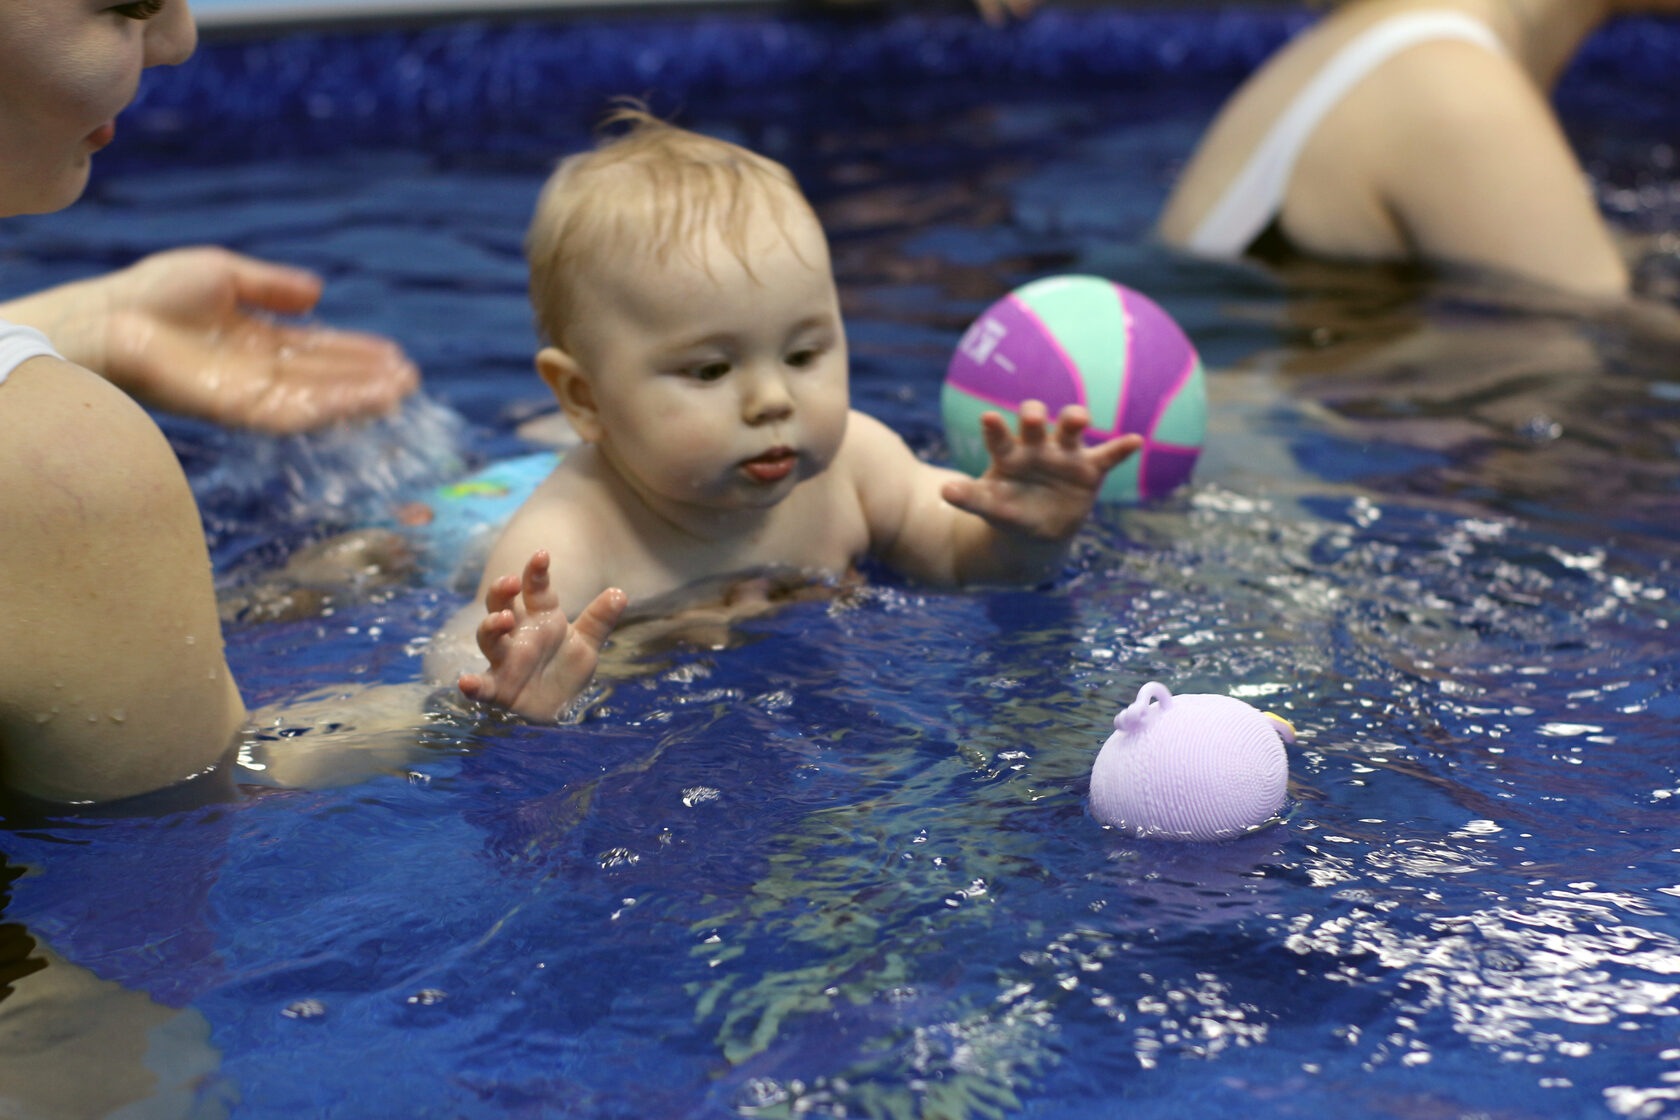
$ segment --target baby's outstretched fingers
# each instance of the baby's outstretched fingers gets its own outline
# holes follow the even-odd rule
[[[629,600],[624,592],[614,587],[600,593],[579,615],[575,623],[569,623],[548,575],[549,553],[540,550],[532,555],[520,576],[505,576],[494,581],[486,593],[486,615],[477,623],[477,643],[489,666],[476,673],[461,673],[456,682],[466,699],[507,708],[531,719],[557,720],[588,684],[597,667],[600,649],[616,626]]]
[[[602,591],[584,610],[572,625],[573,631],[598,650],[615,628],[628,603],[628,596],[621,589],[614,587]]]
[[[492,582],[485,594],[485,608],[488,613],[493,615],[509,609],[515,602],[519,596],[521,585],[520,577],[516,575],[503,575]]]
[[[1074,452],[1079,450],[1083,443],[1084,434],[1090,424],[1090,415],[1084,407],[1077,405],[1069,405],[1059,413],[1056,423],[1056,439],[1063,451]]]
[[[494,663],[497,659],[496,653],[501,640],[516,628],[518,619],[514,611],[504,608],[487,614],[479,623],[476,632],[476,642],[481,652]]]
[[[550,555],[546,550],[538,550],[529,559],[522,574],[520,588],[525,607],[528,611],[535,612],[550,610],[558,605],[558,596],[553,590],[549,577]]]
[[[1090,449],[1090,455],[1095,465],[1105,472],[1109,471],[1142,448],[1144,441],[1142,435],[1129,434],[1115,437]]]
[[[992,462],[981,478],[946,478],[941,487],[941,497],[952,507],[973,514],[1015,538],[1056,543],[1070,539],[1092,509],[1108,472],[1143,446],[1139,435],[1125,435],[1090,443],[1090,414],[1082,405],[1067,405],[1050,421],[1047,407],[1041,401],[1026,401],[1021,405],[1018,438],[1011,434],[1001,416],[986,413],[981,420]]]
[[[481,644],[486,637],[493,637],[510,632],[518,625],[518,614],[512,609],[505,608],[487,614],[479,623],[478,630]]]
[[[1007,421],[999,413],[989,411],[982,414],[981,419],[982,436],[990,458],[996,460],[1008,456],[1016,445],[1016,438]]]
[[[1047,407],[1041,401],[1030,399],[1022,402],[1018,412],[1019,424],[1019,441],[1029,449],[1036,449],[1042,446],[1046,438],[1049,416]]]

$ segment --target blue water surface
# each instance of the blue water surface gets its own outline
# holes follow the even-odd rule
[[[928,591],[875,572],[861,590],[746,623],[736,648],[669,653],[566,727],[533,727],[435,706],[420,742],[341,786],[276,790],[253,780],[232,800],[148,817],[19,823],[0,842],[15,879],[4,915],[76,967],[202,1025],[202,1038],[153,1036],[143,1064],[186,1095],[151,1097],[152,1116],[316,1117],[1501,1117],[1680,1117],[1679,643],[1680,345],[1641,323],[1526,306],[1484,283],[1400,272],[1214,265],[1177,258],[1149,240],[1152,216],[1220,94],[1302,14],[1050,12],[1007,38],[962,15],[483,25],[213,42],[180,73],[157,75],[85,201],[67,214],[10,222],[0,245],[0,288],[69,277],[193,238],[318,268],[330,280],[321,318],[396,336],[426,370],[426,399],[366,430],[273,441],[166,421],[202,501],[220,578],[230,596],[295,549],[481,463],[528,449],[517,425],[544,408],[518,246],[539,182],[614,94],[639,93],[686,124],[753,144],[794,168],[830,230],[853,350],[855,399],[934,460],[944,455],[937,401],[945,360],[966,322],[1011,286],[1051,272],[1094,271],[1147,291],[1182,321],[1210,368],[1211,432],[1193,484],[1154,506],[1101,509],[1053,586],[983,592]],[[1135,841],[1098,825],[1084,807],[1087,772],[1114,715],[1147,680],[1252,699],[1297,725],[1286,819],[1242,840],[1204,846]],[[451,586],[410,580],[295,621],[232,623],[228,656],[252,705],[416,679],[426,638],[465,598]],[[1647,233],[1675,228],[1680,186],[1651,89],[1680,56],[1672,26],[1619,29],[1565,83],[1565,116],[1608,210]],[[1677,257],[1656,240],[1640,272],[1660,300]]]

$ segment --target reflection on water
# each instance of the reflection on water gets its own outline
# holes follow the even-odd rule
[[[1680,312],[1655,304],[1637,314],[1524,308],[1500,302],[1500,290],[1431,291],[1386,307],[1360,306],[1336,290],[1292,290],[1282,318],[1292,344],[1259,352],[1243,365],[1276,373],[1287,382],[1291,395],[1322,409],[1339,446],[1317,450],[1324,473],[1339,469],[1379,489],[1470,501],[1481,507],[1549,524],[1594,522],[1620,534],[1674,539],[1680,520]]]
[[[29,946],[27,958],[6,962],[5,986],[0,987],[0,1113],[24,1120],[75,1120],[86,1117],[119,1116],[129,1120],[219,1120],[228,1116],[237,1093],[216,1075],[219,1055],[209,1041],[209,1028],[200,1012],[167,1008],[141,993],[102,979],[37,942]]]
[[[1172,257],[1147,243],[1147,223],[1201,119],[1169,90],[1068,99],[945,88],[928,96],[950,113],[934,128],[903,92],[815,113],[794,131],[742,108],[689,121],[763,143],[797,167],[834,234],[860,404],[939,456],[938,385],[950,347],[970,317],[1011,285],[1048,271],[1096,270],[1149,292],[1179,317],[1209,362],[1213,428],[1194,486],[1155,507],[1101,512],[1052,588],[956,594],[909,588],[877,574],[863,591],[753,619],[737,648],[678,652],[610,692],[580,724],[556,729],[452,717],[432,727],[433,752],[340,789],[265,792],[212,814],[8,835],[8,852],[37,868],[7,914],[138,990],[168,984],[205,1016],[248,1117],[307,1116],[327,1101],[351,1116],[1219,1116],[1680,1116],[1680,885],[1674,872],[1680,615],[1677,348],[1659,320],[1542,306],[1482,283],[1370,271],[1219,267]],[[166,219],[221,193],[241,199],[216,219],[248,247],[309,261],[346,280],[348,322],[393,330],[423,356],[432,397],[470,422],[382,431],[423,477],[444,445],[471,460],[508,454],[542,390],[532,375],[516,245],[546,160],[324,152],[317,166],[134,173],[91,204],[90,238],[140,196]],[[1098,827],[1084,809],[1085,778],[1114,716],[1147,680],[1263,701],[1298,727],[1284,824],[1224,845],[1136,842]],[[255,703],[412,680],[432,628],[460,601],[445,589],[401,586],[312,618],[234,627],[229,652]],[[225,563],[314,534],[332,486],[366,486],[358,466],[280,445],[238,477],[183,435]],[[158,904],[169,870],[122,862],[173,842],[214,863],[188,913]],[[128,924],[117,931],[69,904],[83,881],[101,882]],[[29,237],[74,242],[78,227],[42,222]],[[171,956],[183,927],[214,946]],[[246,517],[253,494],[272,502],[267,523]]]

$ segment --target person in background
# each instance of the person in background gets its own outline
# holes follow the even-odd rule
[[[1232,95],[1206,132],[1166,202],[1158,232],[1170,244],[1213,258],[1293,253],[1351,262],[1420,261],[1493,273],[1593,299],[1623,297],[1630,289],[1630,272],[1548,100],[1557,79],[1592,32],[1617,15],[1680,11],[1680,0],[1347,0],[1282,48]]]
[[[417,383],[414,368],[392,344],[368,336],[282,325],[266,316],[307,311],[320,292],[313,276],[213,248],[156,255],[108,277],[66,285],[0,306],[0,790],[50,802],[105,802],[156,790],[214,768],[234,744],[245,710],[224,656],[210,563],[197,509],[181,467],[159,428],[136,400],[225,422],[282,432],[389,408]],[[143,68],[183,62],[193,51],[197,34],[185,0],[124,3],[4,0],[0,16],[0,217],[62,209],[82,194],[93,154],[113,138],[117,114],[133,99]]]

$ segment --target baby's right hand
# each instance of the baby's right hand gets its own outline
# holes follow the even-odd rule
[[[555,721],[588,684],[597,667],[600,649],[615,627],[629,600],[623,591],[612,587],[600,593],[570,625],[548,580],[549,553],[539,549],[527,563],[522,576],[505,575],[494,582],[485,595],[486,615],[477,628],[477,645],[490,663],[487,672],[462,674],[457,684],[468,699],[507,708],[531,719]]]

